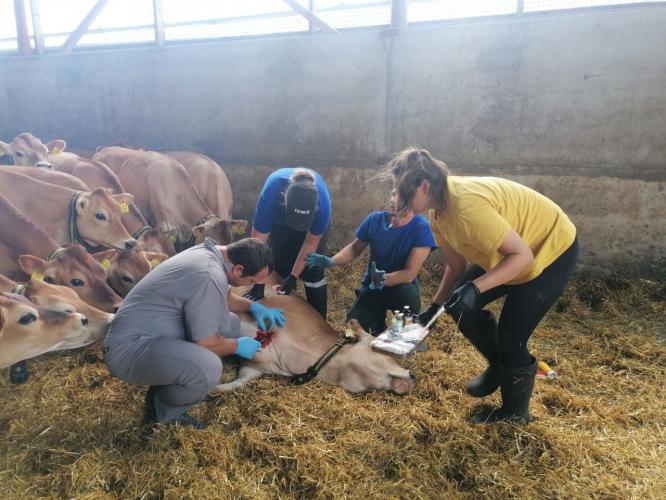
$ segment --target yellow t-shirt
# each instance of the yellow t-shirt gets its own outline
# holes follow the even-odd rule
[[[539,276],[544,269],[553,262],[573,243],[576,233],[576,228],[561,208],[548,198],[525,186],[508,180],[490,177],[470,177],[448,176],[447,208],[441,212],[430,210],[430,225],[439,247],[446,242],[457,252],[468,260],[488,271],[495,267],[504,257],[497,251],[505,240],[510,229],[514,229],[527,243],[534,255],[534,263],[506,284],[518,284],[525,283]]]

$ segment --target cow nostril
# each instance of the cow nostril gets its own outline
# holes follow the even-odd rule
[[[81,319],[81,323],[83,326],[87,326],[89,322],[89,321],[84,315]]]
[[[136,240],[132,239],[133,240],[127,240],[125,243],[125,248],[128,250],[133,248],[136,244]]]
[[[409,377],[413,380],[416,380],[416,377],[414,373],[410,371],[409,373]]]

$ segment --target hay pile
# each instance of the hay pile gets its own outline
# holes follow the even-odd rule
[[[666,347],[655,340],[655,334],[666,340],[666,291],[663,284],[646,281],[577,280],[538,330],[530,345],[533,352],[559,371],[559,381],[537,380],[532,405],[533,423],[522,428],[507,424],[473,427],[465,421],[471,410],[485,403],[498,403],[497,395],[478,401],[463,394],[464,381],[484,367],[481,359],[445,319],[430,336],[430,351],[417,354],[409,363],[419,380],[414,393],[404,397],[378,393],[356,396],[318,382],[296,387],[281,379],[264,378],[239,391],[199,405],[191,413],[210,424],[204,432],[166,426],[152,430],[139,427],[144,392],[111,378],[103,364],[81,364],[76,353],[51,355],[30,363],[32,378],[24,386],[11,386],[5,369],[0,380],[0,494],[2,498],[54,497],[105,498],[447,498],[451,497],[536,498],[598,497],[611,498],[663,498],[666,487],[666,416],[663,384],[666,377]],[[332,271],[331,320],[340,327],[361,271],[361,265]],[[423,277],[426,299],[432,295],[440,270],[429,262]]]

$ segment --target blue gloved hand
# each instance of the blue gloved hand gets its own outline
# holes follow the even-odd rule
[[[374,261],[370,262],[369,274],[370,281],[369,288],[371,290],[379,290],[384,287],[386,271],[378,270]]]
[[[330,268],[334,266],[334,263],[331,257],[330,257],[316,253],[309,253],[306,259],[306,266],[310,267],[321,268]]]
[[[257,322],[259,327],[263,331],[271,331],[276,325],[280,327],[284,326],[286,323],[286,319],[284,315],[284,310],[281,309],[269,308],[257,302],[253,302],[249,310]],[[266,323],[268,323],[268,327],[266,327]]]
[[[247,337],[241,337],[237,339],[237,348],[234,354],[246,359],[252,359],[257,351],[259,351],[261,347],[261,343],[254,339]]]

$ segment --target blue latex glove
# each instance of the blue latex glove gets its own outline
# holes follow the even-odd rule
[[[331,268],[334,264],[332,258],[325,255],[314,253],[309,253],[306,259],[306,266],[310,267],[321,268]]]
[[[384,287],[386,271],[378,270],[374,261],[370,262],[369,274],[370,281],[369,288],[371,290],[379,290]]]
[[[261,349],[261,343],[254,339],[247,337],[241,337],[237,339],[237,348],[234,354],[246,359],[252,359],[257,351]]]
[[[271,331],[276,325],[280,327],[284,326],[286,323],[286,319],[284,315],[284,310],[281,309],[269,308],[257,302],[253,302],[249,310],[257,322],[259,327],[263,331]],[[266,329],[266,323],[268,323],[268,327]]]

